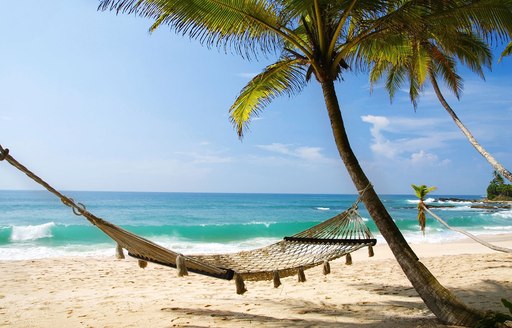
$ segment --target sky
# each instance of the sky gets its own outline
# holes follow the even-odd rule
[[[292,98],[285,96],[272,102],[251,125],[243,140],[239,139],[229,120],[228,110],[245,84],[275,58],[248,61],[221,49],[208,49],[195,40],[175,33],[165,26],[152,33],[147,32],[152,22],[138,17],[97,11],[98,2],[91,0],[30,0],[4,2],[0,16],[0,145],[9,149],[12,156],[59,190],[181,192],[306,193],[350,194],[356,191],[336,150],[320,87],[313,78],[302,93]],[[405,91],[399,92],[392,103],[382,85],[376,85],[370,93],[367,73],[348,71],[336,87],[347,132],[354,151],[377,192],[384,194],[412,194],[411,183],[438,187],[437,194],[483,195],[492,176],[492,168],[470,144],[438,102],[431,88],[426,86],[415,112]],[[460,72],[464,79],[464,91],[460,101],[445,91],[448,100],[463,122],[483,146],[508,169],[512,170],[512,56],[498,63],[495,57],[492,71],[486,71],[485,81],[460,67]],[[0,165],[0,190],[40,189],[35,183],[3,161]]]

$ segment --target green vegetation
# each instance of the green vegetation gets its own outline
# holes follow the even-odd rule
[[[277,97],[297,95],[310,82],[318,83],[324,96],[325,112],[331,124],[331,131],[340,156],[367,210],[413,286],[428,307],[442,322],[454,325],[474,326],[482,317],[480,312],[465,305],[439,283],[429,270],[422,264],[403,236],[369,181],[352,148],[346,131],[335,83],[343,80],[345,74],[355,71],[369,71],[383,59],[395,66],[388,75],[387,85],[400,85],[403,80],[411,79],[413,99],[421,89],[421,84],[429,76],[442,76],[446,83],[455,82],[457,90],[463,86],[454,78],[456,62],[464,63],[477,72],[490,64],[487,56],[471,52],[473,48],[486,51],[489,43],[509,43],[512,32],[512,0],[445,0],[441,1],[423,0],[224,0],[100,0],[100,9],[141,16],[152,21],[151,31],[165,25],[175,32],[198,40],[208,47],[214,47],[249,58],[278,55],[277,60],[266,67],[243,88],[230,109],[230,119],[241,138],[251,121]],[[350,94],[340,93],[343,98]],[[467,50],[457,51],[463,46]]]
[[[510,315],[497,312],[490,312],[481,320],[476,324],[475,328],[505,328],[510,326],[503,324],[506,322],[512,322],[512,316]],[[501,301],[502,303],[510,312],[512,315],[512,303],[504,298],[502,298]]]
[[[510,41],[508,45],[506,47],[501,55],[501,58],[500,56],[499,60],[500,62],[503,58],[503,57],[512,55],[512,41]]]
[[[512,185],[504,183],[503,177],[495,171],[493,172],[494,177],[487,188],[487,199],[495,201],[512,201]]]
[[[427,195],[431,192],[437,189],[437,187],[428,187],[425,185],[418,186],[413,184],[411,185],[415,192],[415,195],[419,198],[419,202],[417,207],[418,209],[418,219],[420,226],[421,230],[424,235],[424,231],[426,223],[426,217],[424,209],[425,203],[424,205],[424,200]]]

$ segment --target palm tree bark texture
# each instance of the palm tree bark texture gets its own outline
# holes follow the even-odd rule
[[[469,308],[455,297],[450,291],[443,287],[427,268],[423,265],[409,245],[396,225],[374,190],[370,187],[363,195],[363,202],[374,222],[385,239],[402,269],[413,286],[428,307],[441,321],[452,324],[472,326],[484,316],[477,311]],[[329,81],[321,84],[333,133],[339,153],[357,189],[364,190],[370,183],[351,148],[345,129],[333,82]]]
[[[409,72],[415,85],[414,97],[419,89],[416,81],[423,81],[427,71],[422,69],[416,72],[411,65],[400,65],[404,59],[416,64],[415,58],[425,58],[419,52],[403,53],[407,39],[402,36],[405,31],[412,32],[413,41],[426,39],[438,44],[450,32],[476,33],[486,40],[509,42],[508,38],[512,33],[512,1],[508,0],[336,0],[101,0],[99,9],[137,15],[154,21],[150,32],[164,24],[180,34],[191,36],[207,46],[231,51],[247,58],[280,53],[278,60],[267,67],[243,88],[230,109],[230,119],[241,138],[252,117],[257,115],[278,96],[298,94],[313,77],[320,83],[335,142],[340,156],[357,190],[366,190],[362,195],[362,200],[405,274],[430,310],[445,324],[473,326],[484,316],[481,312],[466,306],[438,282],[428,269],[422,264],[401,233],[374,190],[359,163],[351,147],[345,128],[334,83],[342,78],[342,73],[358,69],[365,71],[375,67],[382,69],[374,77],[382,75],[389,65],[378,58],[388,59],[391,64],[401,68],[400,75],[394,74],[390,84],[396,87]],[[445,68],[449,69],[453,66],[448,62]]]

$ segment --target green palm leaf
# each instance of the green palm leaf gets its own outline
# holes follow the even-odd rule
[[[510,41],[502,53],[499,59],[500,62],[505,56],[507,56],[512,55],[512,41]]]
[[[453,58],[449,56],[440,49],[435,46],[431,48],[432,64],[430,68],[431,79],[437,80],[437,78],[439,75],[442,79],[457,98],[459,98],[462,92],[463,87],[463,83],[462,79],[456,72],[456,62]]]
[[[486,63],[486,49],[477,42],[494,43],[508,42],[512,31],[512,0],[101,0],[100,8],[130,13],[149,18],[154,22],[152,30],[166,24],[173,30],[199,40],[206,45],[232,50],[244,56],[277,53],[281,55],[277,63],[267,67],[244,87],[230,110],[230,119],[241,137],[253,117],[257,116],[275,97],[299,93],[312,75],[320,83],[337,148],[357,189],[363,191],[361,197],[384,237],[393,246],[393,251],[408,277],[426,303],[444,323],[472,326],[481,314],[466,308],[453,296],[439,285],[433,276],[420,264],[377,196],[374,192],[363,193],[371,185],[359,164],[348,139],[334,84],[351,62],[356,69],[371,69],[371,82],[384,78],[391,97],[408,81],[411,100],[414,104],[428,76],[435,84],[435,77],[443,77],[457,95],[461,92],[462,82],[455,69],[458,60],[479,74]],[[433,187],[416,186],[415,190],[420,198],[420,204]],[[418,205],[420,226],[424,229],[425,221],[424,207]],[[469,39],[461,39],[457,46],[460,35]],[[472,48],[478,48],[474,54]]]
[[[266,53],[275,53],[283,43],[283,39],[287,34],[275,27],[284,26],[277,12],[277,5],[273,2],[258,0],[251,1],[229,0],[102,0],[98,9],[105,10],[116,10],[117,12],[128,13],[155,20],[149,31],[153,31],[162,25],[167,25],[177,33],[189,36],[200,41],[208,47],[218,47],[222,49],[230,49],[239,54],[247,57],[261,52]],[[291,35],[287,37],[296,41]]]
[[[244,87],[239,95],[230,109],[230,113],[231,121],[235,127],[239,136],[242,137],[247,126],[250,122],[252,117],[256,116],[274,99],[284,94],[293,95],[301,91],[306,83],[305,77],[306,67],[303,60],[297,59],[284,58],[274,64],[270,65],[261,73],[256,76]]]
[[[420,200],[420,201],[424,201],[425,197],[431,192],[437,189],[437,187],[428,187],[425,185],[417,185],[411,184],[411,185],[414,190],[416,195]]]
[[[396,93],[405,82],[408,72],[407,68],[404,66],[390,66],[385,84],[386,88],[390,95],[390,99],[393,99]]]
[[[472,32],[454,31],[453,34],[446,38],[445,42],[442,43],[442,47],[446,53],[457,57],[462,64],[470,69],[475,73],[482,78],[484,78],[483,67],[490,68],[492,61],[492,53],[488,44],[478,35]],[[436,40],[441,44],[441,40]]]

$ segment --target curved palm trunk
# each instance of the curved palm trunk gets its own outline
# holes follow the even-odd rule
[[[430,77],[432,85],[439,100],[445,109],[451,117],[455,123],[463,133],[476,150],[484,157],[499,174],[503,176],[511,182],[512,182],[512,174],[481,146],[473,136],[469,130],[465,127],[456,114],[449,105],[442,94],[435,78],[431,75]]]
[[[471,326],[482,318],[482,314],[475,310],[469,308],[457,299],[450,291],[443,287],[424,265],[420,262],[416,255],[407,242],[382,203],[373,188],[368,188],[361,198],[379,230],[385,239],[405,274],[427,306],[441,321],[449,324]],[[340,155],[351,177],[354,184],[358,190],[363,190],[369,185],[369,181],[359,164],[357,159],[351,148],[345,129],[336,94],[333,81],[321,82],[321,84],[335,140]]]

